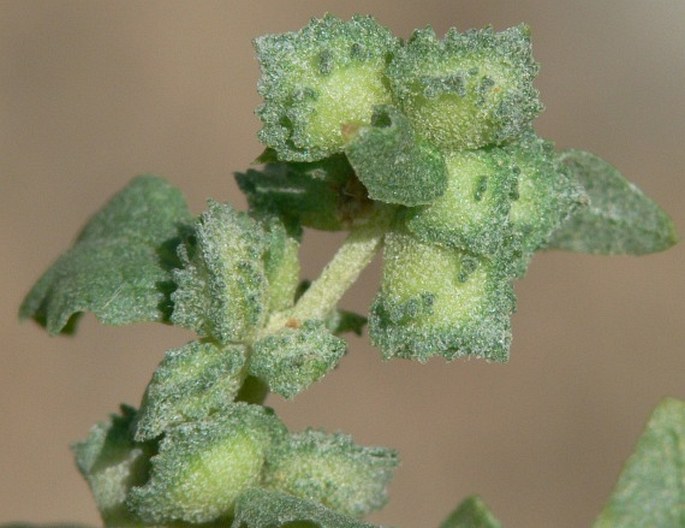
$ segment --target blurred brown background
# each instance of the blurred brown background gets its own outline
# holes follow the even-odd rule
[[[138,172],[155,172],[182,188],[197,213],[209,196],[244,206],[231,176],[258,155],[255,83],[259,75],[250,40],[263,33],[294,30],[327,11],[344,16],[367,11],[405,38],[415,26],[432,25],[442,34],[450,25],[463,29],[491,24],[500,29],[525,21],[532,27],[536,57],[543,67],[537,83],[548,109],[537,122],[538,132],[563,147],[591,149],[613,163],[672,214],[681,233],[685,233],[685,147],[685,3],[680,0],[486,1],[356,2],[352,1],[44,2],[0,1],[0,264],[2,359],[0,370],[0,521],[77,521],[97,525],[98,518],[86,486],[75,469],[67,446],[124,401],[135,405],[164,350],[187,341],[188,333],[151,324],[119,329],[104,327],[86,316],[76,338],[50,338],[33,323],[18,324],[15,312],[26,290],[71,241],[88,216]],[[434,527],[466,494],[480,493],[509,528],[588,526],[605,500],[652,407],[665,395],[685,397],[683,346],[685,303],[682,245],[665,253],[641,258],[605,258],[556,253],[538,255],[525,280],[518,283],[512,360],[505,366],[472,361],[421,365],[403,361],[383,362],[364,339],[352,339],[350,353],[336,373],[293,401],[269,400],[292,429],[314,426],[351,433],[359,443],[394,446],[404,459],[391,489],[391,503],[370,520],[403,528]],[[333,252],[335,244],[314,233],[305,243],[306,274],[312,278]],[[378,278],[378,262],[344,300],[347,307],[366,310]]]

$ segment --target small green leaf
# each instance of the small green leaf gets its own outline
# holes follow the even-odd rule
[[[326,328],[323,322],[310,320],[302,323],[296,321],[286,322],[292,326],[284,328],[255,342],[249,360],[249,373],[267,383],[270,390],[279,394],[286,398],[291,398],[318,380],[336,366],[345,353],[346,345],[343,340],[331,334]]]
[[[435,243],[485,255],[495,255],[500,252],[506,236],[511,230],[508,217],[517,182],[517,176],[511,164],[504,162],[502,150],[494,147],[472,151],[453,152],[447,155],[448,182],[446,192],[430,205],[407,210],[407,228],[425,243]]]
[[[430,203],[444,193],[447,183],[447,170],[441,153],[424,141],[418,141],[408,119],[397,109],[389,105],[375,107],[370,126],[360,127],[345,148],[346,154],[359,179],[365,186],[371,199],[387,203],[411,206]]]
[[[368,198],[366,190],[356,177],[352,168],[344,155],[338,154],[320,161],[309,163],[287,163],[270,161],[260,170],[249,170],[244,173],[236,173],[236,179],[240,188],[247,196],[249,206],[252,211],[262,211],[274,214],[280,218],[294,231],[298,229],[300,225],[316,229],[332,231],[351,228],[354,221],[367,216],[373,211],[373,204]]]
[[[382,507],[387,501],[387,486],[398,463],[397,455],[393,450],[377,447],[362,447],[355,444],[349,436],[341,434],[328,435],[320,431],[309,430],[291,435],[269,452],[265,466],[264,481],[265,485],[301,498],[316,501],[333,510],[355,517],[360,517]]]
[[[418,133],[441,149],[449,151],[479,148],[513,139],[525,130],[542,109],[538,93],[532,85],[539,68],[533,59],[529,31],[526,26],[517,26],[496,34],[491,27],[460,33],[453,28],[439,41],[431,28],[416,30],[405,46],[398,50],[388,68],[387,72],[394,95],[401,108],[412,121]]]
[[[125,497],[130,489],[145,482],[149,469],[149,459],[153,451],[154,445],[134,442],[131,433],[131,427],[135,419],[135,410],[122,405],[122,416],[112,415],[108,421],[94,426],[85,441],[77,443],[72,447],[79,470],[87,480],[106,526],[130,526],[139,525],[140,521],[125,507]]]
[[[252,488],[243,493],[237,500],[235,510],[235,517],[231,528],[379,528],[327,509],[316,502],[305,500],[283,493],[256,488]]]
[[[685,526],[685,402],[674,399],[666,399],[657,406],[650,418],[634,452],[628,460],[620,476],[616,487],[609,502],[595,523],[593,528],[668,528]]]
[[[190,242],[181,248],[182,269],[174,270],[174,278],[179,288],[171,295],[175,306],[170,320],[176,325],[192,328],[202,337],[211,337],[222,343],[249,341],[265,319],[268,309],[268,283],[265,270],[264,260],[268,247],[268,238],[260,224],[245,213],[239,213],[229,205],[210,201],[208,209],[201,217],[196,227],[194,243]]]
[[[497,263],[456,250],[423,243],[405,232],[396,231],[387,234],[384,252],[384,265],[381,289],[373,304],[369,321],[370,336],[373,343],[380,348],[385,358],[407,358],[423,362],[434,356],[442,356],[448,360],[468,356],[503,362],[508,360],[511,337],[510,316],[514,309],[515,301],[511,282]]]
[[[316,161],[341,151],[345,141],[343,128],[369,124],[373,106],[391,102],[384,75],[387,59],[400,41],[371,17],[356,15],[346,22],[329,14],[320,19],[314,19],[300,31],[259,37],[255,43],[262,74],[258,89],[264,100],[257,112],[264,125],[259,135],[261,142],[277,151],[279,159],[286,161]]]
[[[116,325],[147,321],[166,321],[170,311],[169,295],[173,287],[170,269],[176,263],[175,248],[179,241],[179,228],[190,221],[191,217],[181,193],[163,180],[153,176],[139,176],[115,196],[85,226],[72,249],[62,256],[40,279],[26,297],[20,309],[20,318],[32,317],[53,335],[69,329],[79,312],[92,311],[102,323]]]
[[[265,454],[273,440],[286,434],[286,430],[270,409],[255,405],[237,403],[226,412],[214,415],[211,419],[184,424],[168,429],[160,444],[159,453],[151,459],[152,467],[149,481],[143,486],[134,488],[128,493],[127,506],[146,523],[165,523],[181,520],[196,523],[211,521],[232,516],[236,498],[245,490],[259,483]]]
[[[479,496],[473,496],[464,500],[449,516],[440,526],[440,528],[501,528],[501,524],[494,516]]]
[[[569,174],[583,186],[590,199],[589,207],[581,208],[553,234],[548,248],[599,254],[629,254],[638,255],[662,251],[677,243],[677,234],[673,222],[664,211],[633,184],[625,179],[614,167],[591,153],[569,149],[560,155],[560,162],[568,168]]]
[[[139,441],[155,438],[163,433],[168,428],[184,422],[201,420],[213,413],[221,411],[230,407],[241,386],[241,370],[245,361],[245,347],[241,345],[231,345],[220,347],[212,343],[194,341],[179,348],[168,351],[148,386],[139,411],[135,427],[135,438]]]

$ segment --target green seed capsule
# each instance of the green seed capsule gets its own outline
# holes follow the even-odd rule
[[[474,149],[493,144],[498,144],[516,137],[523,131],[542,109],[538,94],[532,83],[539,68],[533,59],[528,27],[517,26],[498,33],[489,28],[461,33],[452,28],[440,42],[431,28],[416,30],[405,47],[398,51],[388,69],[388,75],[395,98],[414,124],[417,131],[440,148],[445,150]]]
[[[177,521],[200,523],[228,517],[232,514],[236,498],[245,490],[259,483],[266,452],[274,439],[284,436],[286,429],[269,409],[256,405],[237,403],[230,410],[203,421],[183,424],[168,430],[160,443],[159,454],[151,459],[152,467],[149,480],[144,486],[132,488],[127,499],[127,506],[147,523],[165,523]]]
[[[425,361],[434,356],[442,356],[448,360],[469,356],[496,361],[507,361],[511,339],[510,318],[515,302],[511,284],[497,263],[461,251],[424,243],[404,232],[393,232],[386,237],[383,277],[381,289],[373,304],[369,321],[371,339],[382,351],[385,358],[405,358]]]
[[[501,149],[496,147],[472,151],[456,151],[445,156],[448,174],[447,190],[430,205],[407,210],[407,228],[425,243],[435,243],[484,255],[494,256],[499,254],[510,229],[508,217],[517,185],[517,170],[503,157]]]
[[[265,126],[260,133],[260,140],[278,153],[279,159],[290,161],[314,161],[341,151],[345,141],[344,129],[369,124],[373,106],[390,102],[391,97],[386,85],[384,72],[388,58],[400,41],[371,17],[355,16],[346,22],[329,14],[321,19],[314,19],[300,31],[260,37],[255,42],[262,73],[258,89],[265,101],[257,111]]]

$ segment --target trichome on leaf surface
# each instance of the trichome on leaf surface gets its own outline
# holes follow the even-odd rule
[[[368,528],[361,518],[386,503],[386,488],[399,461],[391,448],[358,446],[348,435],[312,430],[291,433],[264,401],[269,391],[290,399],[333,370],[346,352],[345,332],[361,333],[368,318],[338,309],[338,301],[379,251],[383,256],[383,278],[368,315],[369,337],[385,359],[476,358],[501,362],[509,360],[514,280],[522,278],[535,251],[553,249],[609,254],[641,254],[664,250],[677,241],[670,217],[608,163],[589,153],[575,150],[557,151],[552,143],[537,136],[531,123],[543,108],[533,82],[539,68],[533,58],[528,27],[450,31],[441,39],[429,28],[419,29],[405,42],[370,17],[356,16],[347,21],[328,15],[296,32],[260,37],[255,42],[262,73],[258,88],[264,102],[256,111],[264,126],[258,136],[267,148],[258,160],[263,167],[235,175],[250,208],[242,213],[226,203],[210,201],[207,210],[194,219],[178,190],[154,175],[137,177],[88,222],[73,246],[42,276],[21,305],[21,318],[33,318],[52,334],[73,333],[80,313],[90,310],[103,323],[118,325],[151,320],[193,329],[196,340],[168,351],[151,379],[138,410],[125,405],[73,447],[78,467],[90,486],[106,527],[188,526]],[[597,526],[684,526],[685,404],[669,399],[657,409]],[[350,232],[332,261],[315,281],[301,281],[298,251],[304,228]],[[465,500],[442,524],[442,528],[501,526],[479,498]]]

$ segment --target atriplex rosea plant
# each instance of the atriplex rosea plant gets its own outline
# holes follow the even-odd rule
[[[239,212],[229,204],[212,201],[198,219],[190,214],[179,191],[155,176],[137,177],[88,222],[72,247],[40,279],[21,305],[21,317],[36,319],[52,334],[73,332],[80,312],[91,311],[104,323],[118,325],[152,320],[193,329],[198,339],[167,352],[136,409],[125,406],[74,446],[77,464],[90,485],[107,527],[213,525],[237,528],[310,527],[334,528],[371,526],[358,519],[385,504],[387,484],[399,460],[392,449],[358,446],[346,435],[313,430],[292,433],[263,402],[270,391],[291,399],[334,368],[345,353],[344,332],[361,332],[367,318],[337,309],[338,301],[378,252],[383,252],[383,277],[368,318],[370,339],[386,359],[477,358],[501,362],[509,359],[514,280],[522,277],[534,252],[545,248],[612,254],[642,254],[666,249],[677,239],[669,217],[606,162],[584,151],[559,151],[535,134],[531,124],[542,108],[533,82],[538,68],[532,56],[528,30],[524,25],[498,33],[489,28],[461,33],[452,29],[440,40],[430,28],[418,30],[405,43],[368,16],[344,21],[328,15],[297,32],[257,38],[256,47],[263,74],[258,89],[264,100],[257,112],[264,125],[259,137],[267,148],[258,160],[264,167],[237,174],[238,184],[249,200],[249,212]],[[658,409],[597,526],[684,526],[685,407],[670,399]],[[298,250],[303,227],[350,233],[331,262],[314,282],[300,281]],[[500,526],[478,498],[467,499],[445,522],[442,527]]]

